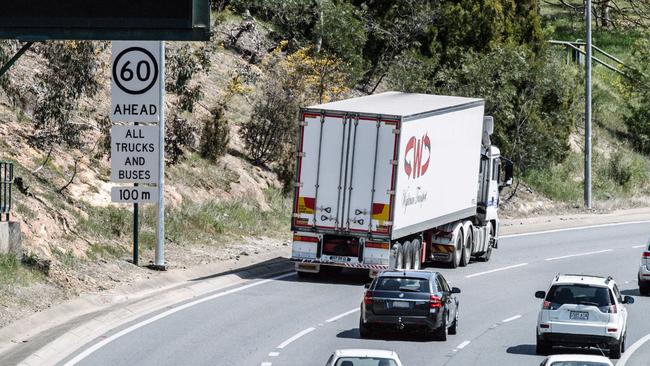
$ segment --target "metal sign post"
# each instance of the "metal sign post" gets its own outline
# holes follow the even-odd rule
[[[164,139],[165,135],[165,41],[160,41],[160,51],[159,60],[160,64],[159,103],[160,110],[159,123],[159,154],[158,195],[158,218],[155,254],[155,259],[154,266],[158,269],[165,270],[164,243],[165,239],[164,216],[165,209],[164,204],[164,177],[165,161],[164,159],[165,143]]]
[[[592,38],[591,25],[592,21],[591,8],[591,0],[585,0],[585,7],[586,37],[585,84],[586,91],[585,94],[585,152],[584,156],[585,160],[584,169],[584,204],[586,208],[592,209],[592,183],[591,178],[592,173],[591,160],[592,141],[591,140],[592,114],[592,105],[591,101],[592,97],[591,78],[592,54]]]

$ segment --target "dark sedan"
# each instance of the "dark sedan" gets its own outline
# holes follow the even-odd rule
[[[439,340],[445,341],[448,334],[455,334],[458,326],[458,300],[454,294],[460,293],[460,289],[450,286],[440,273],[426,270],[392,270],[382,272],[367,286],[361,306],[361,313],[359,327],[361,337],[368,337],[378,330],[392,328],[401,330],[422,329],[427,333],[433,335]]]

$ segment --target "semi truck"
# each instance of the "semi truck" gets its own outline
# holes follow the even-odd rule
[[[367,269],[371,277],[383,269],[419,269],[426,262],[443,262],[454,268],[467,265],[472,257],[486,262],[499,244],[499,189],[512,183],[512,162],[500,156],[500,150],[489,141],[494,129],[493,118],[484,115],[484,99],[395,92],[378,94],[311,106],[301,109],[297,147],[295,192],[291,225],[293,233],[292,260],[299,275],[319,272],[325,267],[337,267]]]

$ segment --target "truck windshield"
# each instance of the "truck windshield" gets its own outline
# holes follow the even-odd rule
[[[430,291],[429,284],[429,280],[420,278],[398,277],[380,277],[377,281],[375,288],[375,290],[384,291],[403,291],[420,292],[424,292],[428,293]]]
[[[550,289],[546,300],[551,302],[552,307],[556,309],[565,304],[575,304],[590,305],[600,307],[609,306],[613,301],[608,288],[577,284],[568,284],[566,285],[555,285]]]

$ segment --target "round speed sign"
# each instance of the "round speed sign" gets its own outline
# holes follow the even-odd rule
[[[146,49],[141,47],[131,47],[125,49],[117,55],[113,64],[112,75],[116,86],[126,93],[133,95],[138,95],[143,94],[150,90],[155,85],[159,75],[158,64],[153,54]]]

